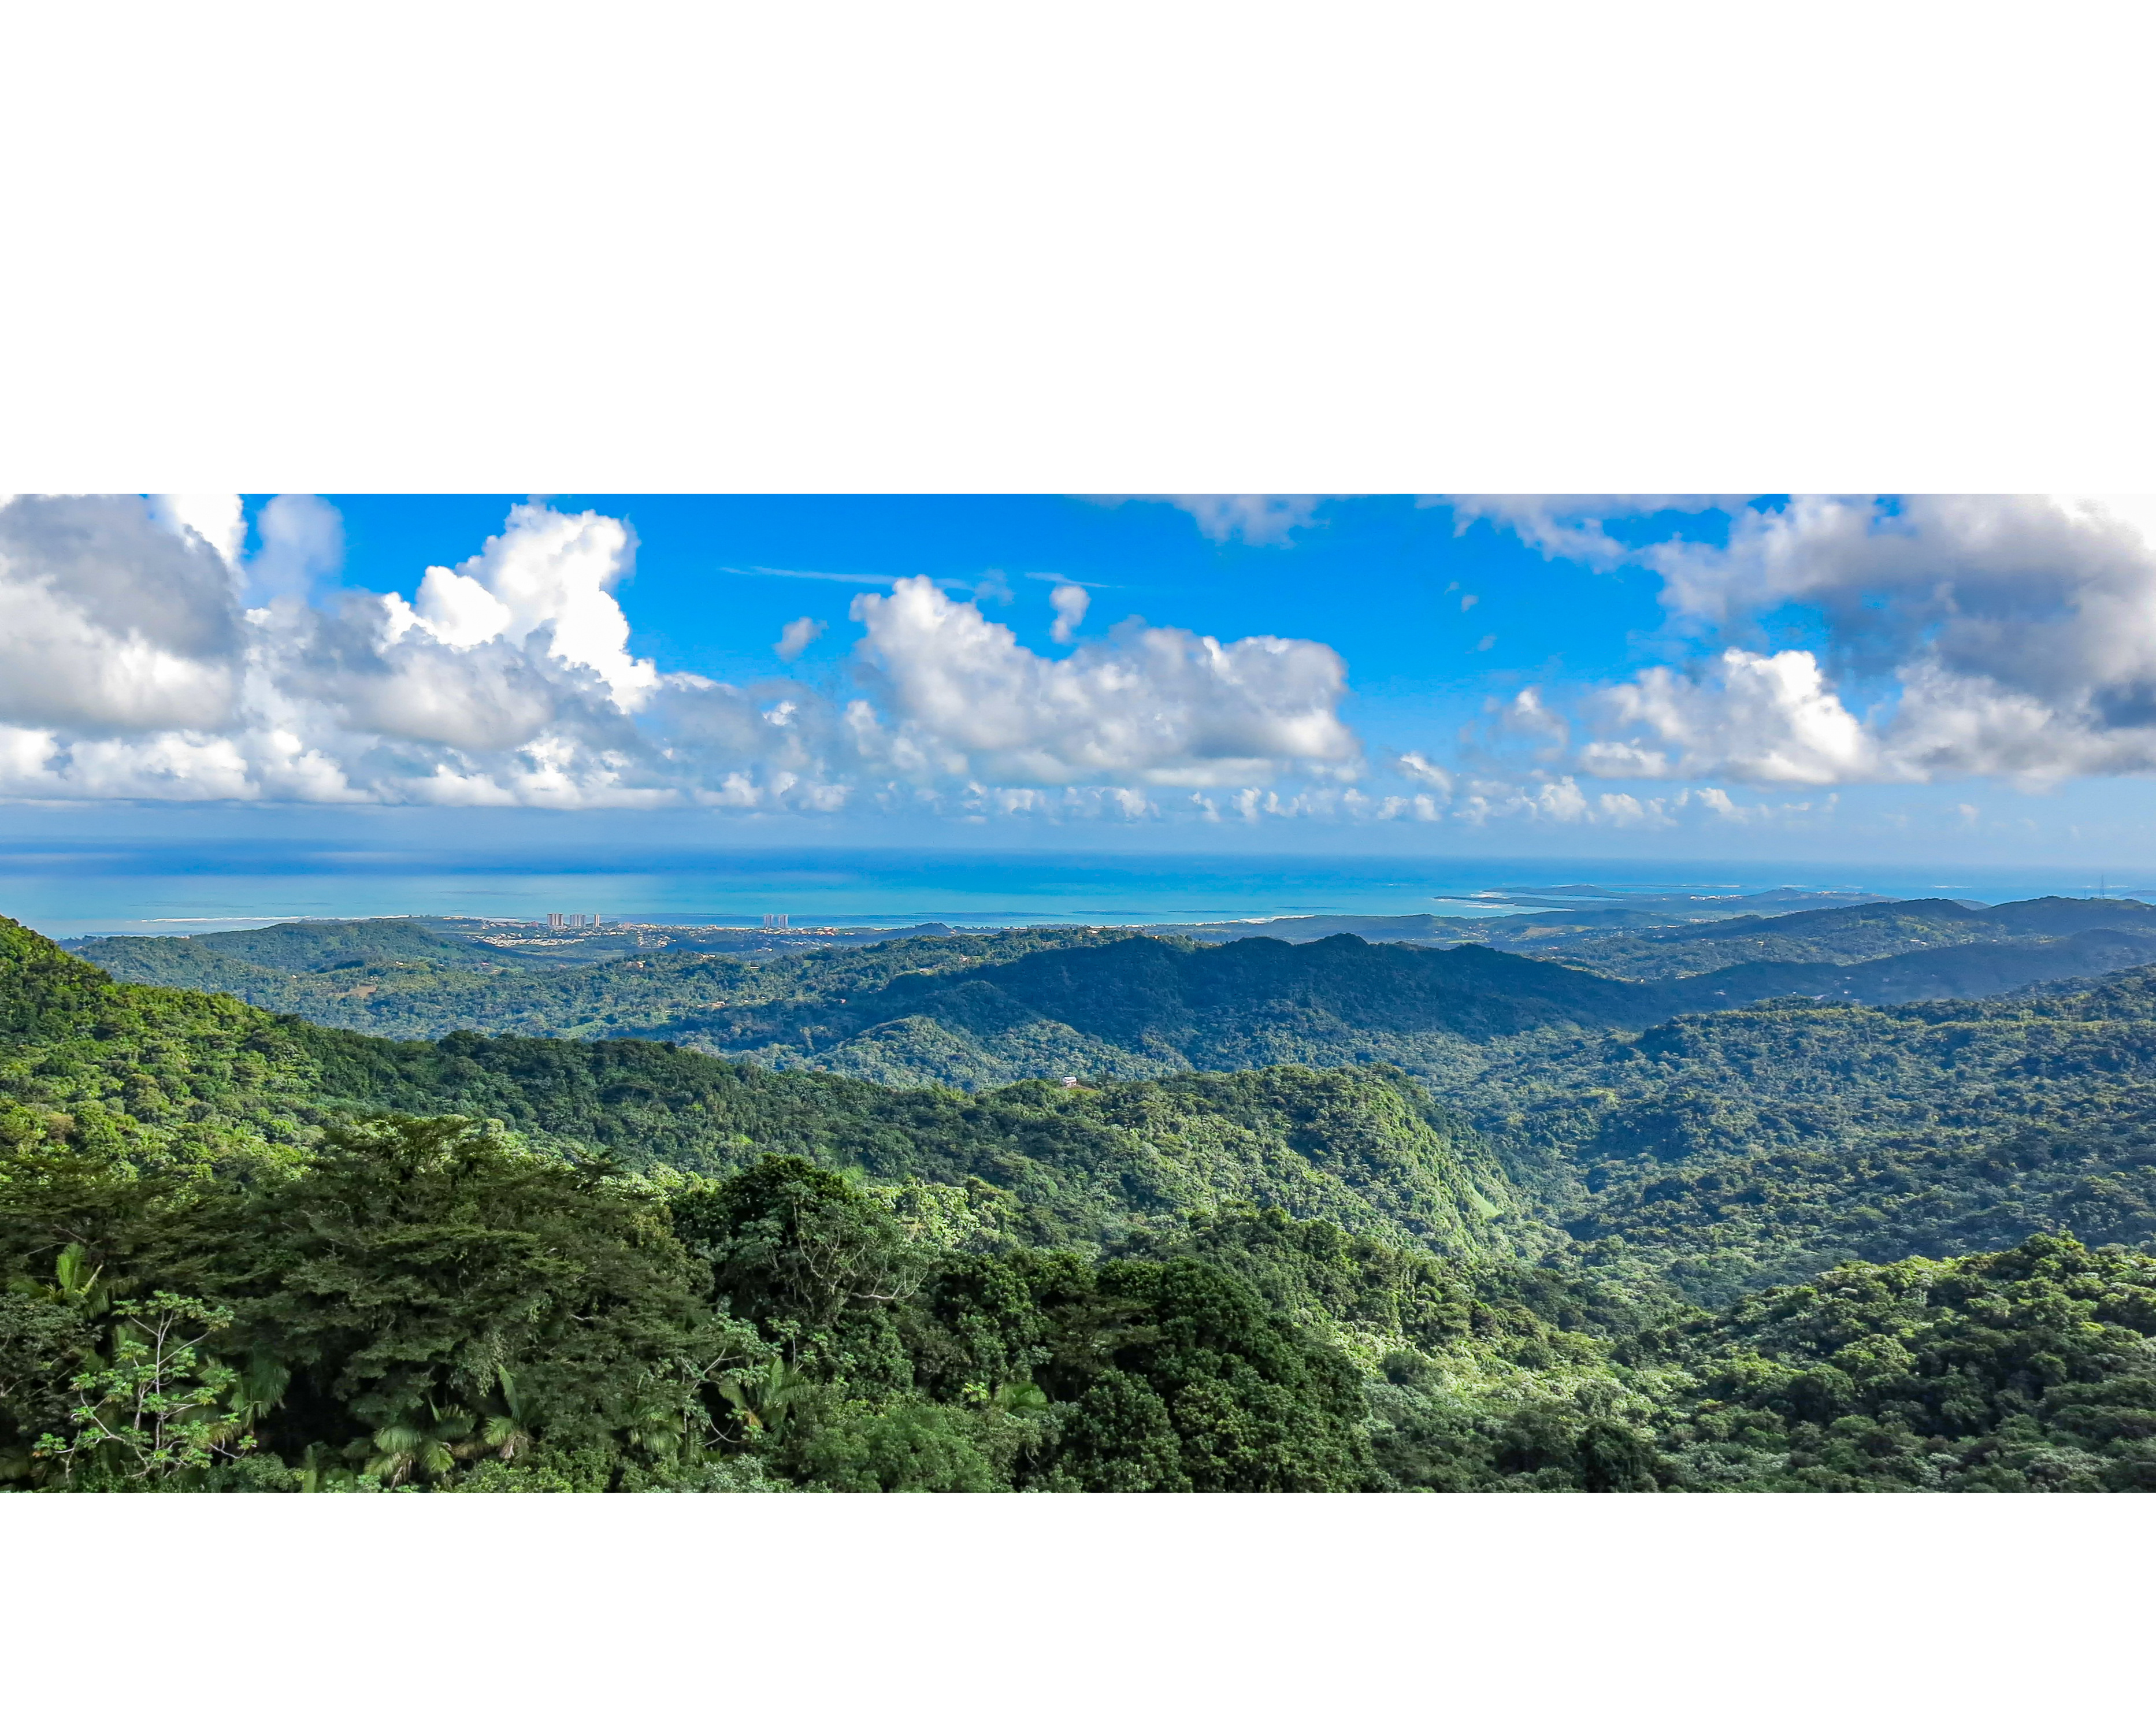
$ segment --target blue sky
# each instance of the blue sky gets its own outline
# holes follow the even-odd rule
[[[2130,869],[2156,813],[2156,562],[2144,501],[2026,498],[1304,498],[346,496],[18,500],[0,511],[0,581],[14,589],[0,634],[0,782],[16,836],[78,830],[340,837],[380,827],[444,837],[530,834],[534,846],[814,844],[1686,857],[1962,858],[2065,863],[2100,851]]]
[[[1078,582],[1093,593],[1087,623],[1097,628],[1132,614],[1227,639],[1269,634],[1327,642],[1348,660],[1353,691],[1342,711],[1424,746],[1434,720],[1461,722],[1537,677],[1613,677],[1636,662],[1634,638],[1657,628],[1659,579],[1648,572],[1597,572],[1548,559],[1491,524],[1460,527],[1452,510],[1394,497],[1329,500],[1311,506],[1312,518],[1250,545],[1241,533],[1209,538],[1190,513],[1165,501],[1096,502],[1061,497],[643,497],[557,495],[547,500],[558,511],[595,510],[627,521],[639,536],[634,574],[620,590],[634,652],[672,670],[741,682],[786,671],[771,650],[786,623],[804,615],[829,620],[832,628],[793,665],[796,676],[841,670],[862,634],[845,617],[848,602],[865,583],[833,578],[927,576],[973,601],[1038,654],[1065,653],[1050,640],[1052,577]],[[458,563],[500,527],[516,498],[334,498],[345,525],[347,584],[413,595],[428,565]]]

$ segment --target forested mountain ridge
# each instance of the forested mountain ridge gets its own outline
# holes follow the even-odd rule
[[[713,1048],[780,1065],[810,1060],[897,1084],[932,1079],[979,1083],[1067,1065],[1079,1074],[1156,1074],[1288,1064],[1395,1063],[1422,1073],[1443,1068],[1474,1044],[1552,1024],[1602,1026],[1650,1023],[1662,1008],[1656,991],[1473,946],[1439,952],[1369,943],[1346,935],[1296,946],[1262,938],[1218,946],[1141,936],[1041,951],[1019,960],[931,976],[904,976],[867,996],[788,1006],[783,1013],[683,1018],[673,1030]]]
[[[413,921],[382,920],[334,926],[326,921],[272,927],[287,943],[274,966],[249,957],[263,950],[252,941],[272,931],[220,933],[214,937],[108,937],[74,944],[74,952],[123,982],[223,993],[261,1008],[387,1037],[436,1037],[457,1029],[578,1037],[661,1036],[676,1018],[717,1008],[805,1003],[876,988],[904,973],[947,972],[1018,958],[1043,946],[1095,943],[1127,933],[1070,929],[957,932],[937,936],[902,936],[867,947],[818,947],[777,957],[664,951],[599,962],[535,960],[474,941],[439,940]]]
[[[720,1175],[767,1152],[798,1155],[880,1182],[992,1183],[1023,1204],[1029,1240],[1097,1242],[1204,1207],[1283,1205],[1368,1233],[1459,1250],[1505,1242],[1504,1216],[1534,1236],[1506,1178],[1475,1133],[1448,1118],[1408,1076],[1346,1071],[1179,1075],[1169,1080],[1067,1089],[1034,1083],[973,1098],[938,1090],[902,1091],[815,1072],[778,1073],[650,1042],[494,1039],[456,1034],[438,1044],[394,1042],[317,1027],[198,993],[119,984],[18,926],[0,920],[0,1003],[17,1023],[0,1057],[0,1135],[92,1147],[146,1170],[198,1172],[278,1165],[330,1123],[374,1112],[457,1113],[506,1121],[540,1149],[635,1169]]]
[[[1931,1000],[1979,999],[2046,983],[2133,967],[2156,961],[2156,930],[2126,932],[2101,927],[2065,936],[1943,944],[1849,964],[1825,962],[1761,961],[1731,965],[1666,980],[1666,1000],[1671,1012],[1735,1006],[1789,995],[1883,1007]]]
[[[1441,1095],[1474,1118],[1592,1257],[1640,1265],[1708,1297],[1807,1272],[1845,1253],[1876,1259],[2002,1248],[2032,1229],[2071,1228],[2099,1241],[2143,1241],[2156,1222],[2143,1075],[2156,1019],[2146,972],[2106,980],[2085,996],[1882,1012],[1803,1004],[1684,1018],[1649,1032],[1581,1039],[1562,1027],[1483,1048],[1482,1067],[1440,1084]],[[716,1173],[753,1151],[792,1151],[860,1168],[877,1180],[983,1178],[1019,1194],[1081,1235],[1227,1199],[1279,1204],[1364,1231],[1407,1229],[1435,1243],[1462,1242],[1476,1206],[1458,1187],[1424,1187],[1404,1152],[1389,1224],[1363,1190],[1319,1179],[1281,1127],[1250,1132],[1247,1103],[1210,1109],[1247,1081],[1207,1075],[1167,1085],[1019,1090],[968,1102],[945,1094],[897,1092],[815,1073],[761,1071],[652,1044],[454,1038],[441,1044],[394,1044],[275,1019],[221,998],[114,986],[18,930],[3,1003],[16,1042],[3,1073],[15,1109],[67,1115],[77,1139],[169,1166],[210,1167],[300,1143],[335,1115],[384,1108],[500,1117],[545,1145]],[[1401,1113],[1405,1083],[1346,1077],[1358,1112]],[[1296,1084],[1306,1106],[1324,1090],[1314,1075]],[[48,1022],[70,1035],[28,1042]]]
[[[1101,928],[964,932],[758,957],[665,952],[588,964],[531,963],[398,921],[283,927],[207,939],[105,939],[80,951],[126,979],[218,991],[319,1023],[395,1037],[439,1037],[450,1031],[669,1040],[778,1068],[813,1068],[897,1085],[991,1086],[1037,1077],[1147,1078],[1196,1070],[1387,1062],[1448,1082],[1473,1071],[1481,1048],[1540,1028],[1645,1028],[1672,1015],[1792,995],[1871,1004],[1988,996],[2156,961],[2156,914],[2136,903],[2055,900],[1973,911],[1948,901],[1886,903],[1691,926],[1652,937],[1600,938],[1564,957],[1513,955],[1482,945],[1368,944],[1349,933],[1292,945],[1263,937],[1214,945]]]
[[[1032,1082],[973,1097],[734,1064],[656,1044],[477,1038],[407,1044],[311,1026],[195,992],[117,984],[18,926],[0,923],[0,1479],[26,1488],[572,1490],[2137,1489],[2156,1484],[2156,1261],[2055,1234],[2074,1208],[2123,1241],[2148,1232],[2132,1184],[2089,1175],[2087,1127],[2112,1129],[2098,1159],[2140,1171],[2156,968],[2066,997],[1897,1011],[1779,1007],[1583,1035],[1570,1021],[1502,1036],[1460,1103],[1481,1115],[1506,1163],[1404,1074],[1283,1069],[1066,1089]],[[2003,1253],[1850,1268],[1691,1314],[1666,1283],[1756,1285],[1833,1252],[1852,1197],[1878,1198],[1874,1231],[2046,1232]],[[1698,1096],[1710,1073],[1775,1075],[1748,1121],[1712,1122]],[[1856,1145],[1836,1166],[1830,1080],[1854,1080],[1840,1124]]]
[[[1523,949],[1618,977],[1641,979],[1676,978],[1761,962],[1851,965],[1951,946],[2035,943],[2103,931],[2156,940],[2156,910],[2134,900],[2050,898],[1975,908],[1952,900],[1877,901],[1861,906],[1727,919],[1671,929],[1535,942]]]
[[[69,945],[109,972],[132,982],[205,988],[197,978],[215,979],[221,968],[256,968],[275,974],[328,973],[362,967],[407,962],[483,972],[543,970],[547,962],[461,936],[443,934],[411,919],[382,918],[351,921],[314,920],[182,937],[113,936]],[[146,967],[168,975],[136,978],[131,974]]]

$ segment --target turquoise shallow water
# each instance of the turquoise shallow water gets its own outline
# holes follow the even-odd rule
[[[52,936],[128,931],[176,932],[278,919],[422,914],[535,918],[553,910],[670,922],[753,922],[767,912],[804,922],[1147,923],[1306,914],[1509,911],[1517,906],[1476,907],[1466,899],[1482,891],[1589,883],[1620,889],[1745,894],[1784,885],[1863,890],[1901,898],[1941,895],[1993,902],[2047,894],[2092,895],[2099,885],[2073,872],[1932,867],[1532,859],[801,850],[618,861],[423,859],[352,863],[266,846],[176,849],[108,846],[71,851],[0,849],[0,911]],[[2112,879],[2113,894],[2151,886],[2141,880]]]

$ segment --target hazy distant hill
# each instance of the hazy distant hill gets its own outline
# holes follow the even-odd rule
[[[2156,911],[2138,901],[2051,898],[1977,909],[1948,900],[1924,900],[1736,919],[1672,930],[1536,942],[1532,950],[1614,976],[1642,979],[1672,978],[1759,962],[1856,963],[1946,946],[2069,937],[2098,930],[2156,935]]]
[[[773,931],[726,927],[611,927],[567,936],[539,933],[534,927],[451,919],[382,918],[355,921],[313,920],[182,937],[117,936],[73,940],[60,945],[119,977],[190,988],[236,991],[241,984],[260,988],[253,969],[286,977],[367,967],[424,967],[482,973],[549,970],[653,956],[728,955],[756,959],[886,942],[908,936],[953,935],[947,926],[932,924],[891,931]]]
[[[901,927],[838,927],[764,928],[721,926],[613,925],[570,933],[543,931],[531,925],[440,916],[421,921],[429,929],[448,936],[473,939],[490,949],[552,965],[573,965],[661,954],[721,954],[764,958],[835,947],[868,946],[908,936],[952,935],[952,926],[932,921]]]
[[[240,983],[259,985],[259,974],[289,977],[368,967],[411,964],[483,972],[521,972],[545,963],[467,938],[438,934],[413,920],[387,918],[349,921],[311,921],[182,937],[114,936],[64,945],[118,978],[187,988],[234,991]]]
[[[2131,931],[2096,929],[2066,936],[2006,941],[1943,944],[1851,965],[1763,962],[1737,965],[1672,981],[1666,986],[1673,1002],[1690,1009],[1717,1008],[1787,996],[1883,1006],[1918,1002],[1988,998],[2061,979],[2077,979],[2156,962],[2156,931]]]
[[[1627,892],[1579,884],[1544,891],[1491,892],[1491,907],[1526,903],[1530,911],[1464,916],[1433,914],[1289,916],[1266,919],[1152,925],[1142,927],[1146,935],[1188,937],[1203,942],[1233,942],[1257,936],[1301,943],[1345,933],[1373,941],[1445,947],[1467,941],[1527,953],[1606,933],[1679,930],[1743,920],[1760,914],[1809,909],[1835,910],[1879,901],[1886,898],[1855,892],[1780,888],[1748,895]],[[1553,897],[1563,897],[1568,904],[1547,905]]]

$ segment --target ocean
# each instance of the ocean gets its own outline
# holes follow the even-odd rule
[[[301,918],[434,915],[536,919],[552,911],[668,923],[756,923],[762,914],[786,914],[794,924],[1162,923],[1310,914],[1500,913],[1519,906],[1475,904],[1477,894],[1589,884],[1620,890],[1748,894],[1785,886],[1862,890],[1902,899],[1938,895],[1992,902],[2050,895],[2156,893],[2140,879],[2102,879],[2076,871],[1933,866],[1621,860],[834,849],[763,850],[642,859],[349,859],[263,845],[164,849],[107,845],[68,850],[0,848],[0,911],[52,936],[136,932],[175,934]]]

